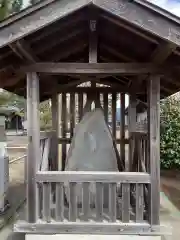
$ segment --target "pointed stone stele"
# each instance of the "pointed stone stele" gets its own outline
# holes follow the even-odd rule
[[[106,123],[103,112],[101,108],[97,108],[94,110],[86,113],[82,119],[76,127],[74,133],[67,157],[66,162],[65,170],[68,171],[113,171],[118,172],[118,170],[116,154],[111,133]],[[94,205],[95,201],[95,194],[96,188],[95,184],[91,183],[90,186],[90,197],[91,205]],[[103,196],[104,200],[104,205],[108,208],[109,192],[108,185],[104,183],[104,192]],[[78,205],[82,203],[82,187],[79,183],[76,186],[76,193],[78,201]],[[69,201],[69,196],[66,185],[65,191],[68,203]]]

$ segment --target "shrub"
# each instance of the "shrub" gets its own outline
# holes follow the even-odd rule
[[[180,169],[180,102],[174,98],[171,97],[166,99],[161,102],[161,109],[160,113],[161,121],[161,140],[160,144],[161,168],[166,169]]]

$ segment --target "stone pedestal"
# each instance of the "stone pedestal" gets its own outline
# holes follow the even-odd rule
[[[0,215],[2,214],[8,209],[9,205],[7,198],[7,195],[9,183],[9,159],[7,153],[6,146],[7,148],[5,129],[5,118],[4,116],[0,116]]]

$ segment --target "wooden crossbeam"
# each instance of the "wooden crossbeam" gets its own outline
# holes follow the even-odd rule
[[[54,63],[50,63],[44,62],[46,63],[37,63],[21,67],[20,70],[24,72],[32,72],[47,73],[52,74],[79,75],[99,75],[103,74],[110,75],[114,74],[117,75],[132,75],[143,74],[154,73],[163,74],[162,70],[159,69],[152,64],[150,63]]]
[[[27,61],[25,62],[31,63],[35,63],[39,60],[32,52],[30,48],[24,40],[20,40],[22,41],[18,41],[12,44],[9,44],[9,46],[13,51],[16,55],[22,59],[24,59]]]
[[[53,28],[52,26],[46,30],[42,31],[37,35],[36,35],[29,41],[32,43],[39,41],[40,41],[44,38],[49,37],[51,35],[52,35],[58,31],[58,32],[62,31],[61,32],[68,28],[70,26],[75,26],[80,23],[84,21],[84,13],[77,13],[79,14],[74,17],[70,18],[60,24],[56,24]]]
[[[156,48],[151,57],[151,61],[156,64],[158,65],[163,64],[163,63],[177,47],[175,44],[167,43],[163,44],[161,44]]]
[[[46,40],[47,42],[41,45],[37,48],[36,54],[43,54],[43,52],[48,51],[48,50],[53,48],[57,46],[57,45],[60,46],[65,42],[76,37],[80,35],[82,35],[83,31],[83,29],[76,29],[73,31],[68,33],[67,35],[56,38],[52,38],[50,42]]]
[[[177,47],[175,44],[169,43],[163,43],[165,44],[160,44],[155,50],[152,54],[150,58],[150,61],[157,66],[162,66],[165,61],[170,55]],[[147,77],[144,78],[143,76],[139,76],[138,78],[138,82],[142,84],[143,81],[146,80]],[[170,95],[171,93],[171,91],[167,89],[162,89],[169,93]],[[161,88],[163,88],[162,85]],[[171,79],[170,80],[171,82]]]
[[[25,60],[25,63],[32,64],[37,64],[35,63],[39,61],[39,59],[33,52],[30,47],[24,40],[21,40],[9,45],[10,47],[14,52],[17,56]],[[50,78],[52,78],[52,80],[50,84],[50,87],[46,82],[46,87],[49,91],[51,88],[51,92],[54,89],[56,89],[56,85],[57,81],[55,81],[55,79],[50,76],[48,76],[48,80]],[[45,79],[47,79],[47,76],[45,76]]]
[[[162,65],[164,62],[169,56],[173,51],[174,50],[175,50],[177,46],[174,44],[168,43],[164,43],[166,44],[160,44],[155,50],[152,54],[150,58],[150,61],[154,64],[158,66]],[[144,76],[139,76],[138,78],[138,82],[141,83],[145,80],[146,80],[146,76],[144,79]]]

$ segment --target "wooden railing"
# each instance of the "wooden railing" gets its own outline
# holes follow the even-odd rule
[[[37,184],[41,184],[43,189],[42,206],[42,220],[49,223],[53,219],[58,222],[61,222],[65,220],[70,222],[81,221],[89,221],[93,220],[99,222],[105,221],[110,222],[122,221],[127,223],[133,220],[138,223],[144,221],[144,184],[150,184],[150,175],[145,173],[115,172],[43,172],[37,172],[36,178]],[[136,201],[134,214],[131,205],[131,189],[135,189],[135,197]],[[95,192],[95,205],[91,204],[90,187],[92,190],[92,186],[94,186]],[[56,183],[55,202],[53,202],[52,197],[53,193],[51,189],[51,184]],[[103,189],[108,191],[109,198],[108,200],[103,198]],[[77,192],[80,188],[82,199],[77,198]],[[109,203],[105,205],[105,200]]]
[[[43,192],[39,211],[37,215],[37,221],[33,223],[25,222],[20,222],[15,225],[15,231],[22,232],[26,232],[45,234],[49,233],[53,234],[58,233],[77,233],[81,234],[85,233],[104,234],[115,234],[156,235],[161,235],[159,226],[153,226],[147,221],[145,219],[144,210],[145,212],[144,197],[144,185],[151,185],[151,180],[150,175],[146,173],[122,172],[72,172],[40,171],[36,175],[36,182],[38,187],[40,185]],[[91,204],[90,197],[90,188],[94,183],[95,191],[95,205]],[[108,187],[108,205],[104,204],[103,193],[103,189]],[[77,196],[78,187],[79,185],[82,192],[80,202]],[[132,205],[132,194],[134,195],[135,203],[135,211]],[[53,191],[52,185],[55,185],[55,191]]]

